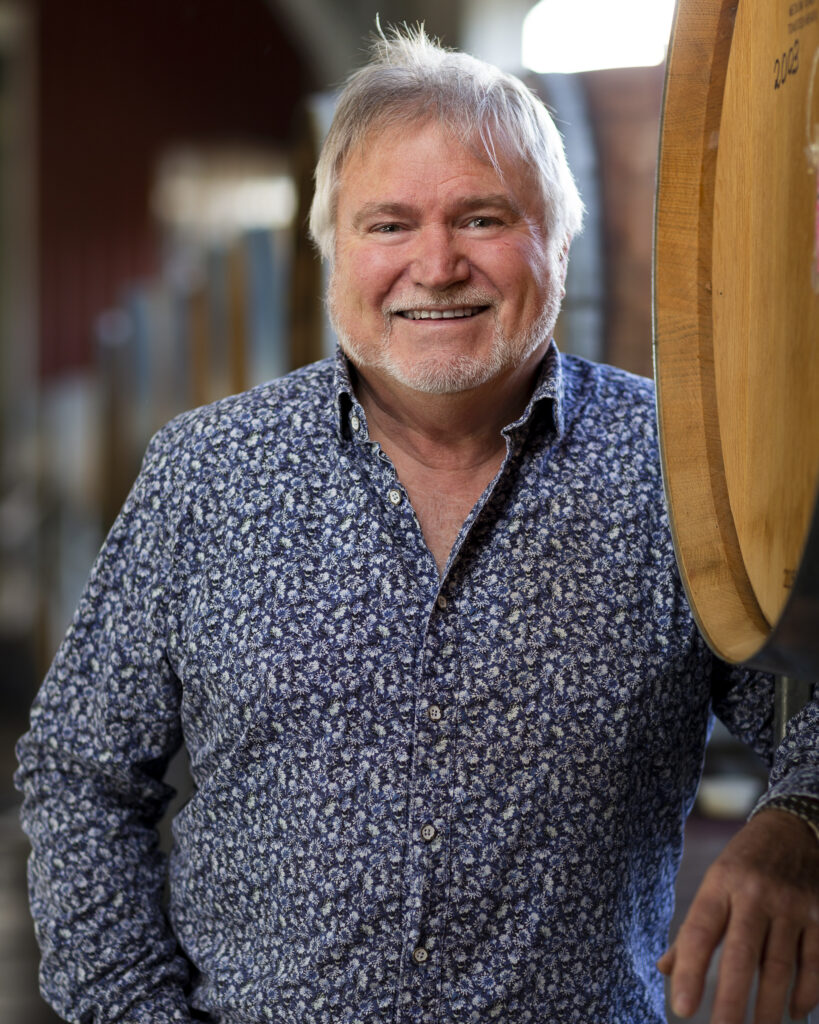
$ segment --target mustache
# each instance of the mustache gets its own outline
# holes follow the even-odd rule
[[[382,306],[382,312],[386,315],[399,313],[415,309],[425,309],[429,308],[444,309],[481,306],[496,307],[495,297],[478,288],[468,287],[454,291],[449,289],[445,292],[428,291],[394,299]]]

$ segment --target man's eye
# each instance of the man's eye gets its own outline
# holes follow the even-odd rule
[[[375,233],[388,234],[396,233],[402,230],[401,225],[394,223],[389,223],[385,224],[380,224],[373,227],[371,231]]]
[[[467,223],[467,227],[478,228],[496,227],[501,223],[498,218],[489,216],[476,216],[471,218]]]

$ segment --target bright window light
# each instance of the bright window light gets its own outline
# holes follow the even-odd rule
[[[214,239],[234,237],[243,231],[255,228],[282,228],[291,224],[295,215],[297,199],[294,181],[283,158],[275,152],[219,148],[211,150],[179,149],[166,154],[160,162],[152,198],[152,209],[162,225],[187,235]]]
[[[564,0],[541,0],[524,18],[522,40],[522,61],[524,66],[538,73],[569,73],[607,68],[657,65],[665,59],[676,0],[621,0],[617,3],[607,0],[585,0],[581,4]]]

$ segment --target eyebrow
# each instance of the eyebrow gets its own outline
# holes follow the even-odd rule
[[[417,207],[408,203],[375,201],[364,204],[353,217],[353,228],[359,228],[365,222],[375,218],[399,219],[417,214]],[[522,217],[522,212],[518,205],[505,193],[468,196],[457,201],[456,210],[460,213],[468,213],[483,209],[503,210],[518,218]]]
[[[360,208],[353,218],[353,227],[358,228],[366,221],[377,218],[399,219],[415,213],[415,208],[408,204],[385,202],[369,202]]]
[[[458,206],[466,212],[471,212],[478,209],[485,208],[505,210],[517,217],[522,216],[521,207],[507,194],[501,193],[486,195],[478,195],[464,199]]]

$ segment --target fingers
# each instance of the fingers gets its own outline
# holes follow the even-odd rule
[[[723,895],[713,891],[705,883],[697,895],[681,927],[673,946],[658,963],[670,975],[671,985],[670,999],[673,1012],[680,1017],[689,1017],[695,1012],[702,998],[708,966],[715,950],[721,940],[728,921],[729,905]]]
[[[819,1004],[819,925],[813,924],[807,927],[802,934],[799,953],[799,967],[791,998],[790,1015],[796,1020],[800,1020]]]
[[[711,1019],[714,1024],[742,1024],[745,1018],[745,1010],[756,972],[761,962],[769,919],[763,913],[747,910],[732,915],[727,931],[720,961],[717,990],[715,995]],[[771,970],[775,974],[778,961],[772,961]],[[791,955],[791,971],[794,959]]]
[[[754,1024],[780,1024],[793,978],[798,950],[798,932],[793,929],[787,921],[774,921],[767,936],[759,969],[759,982],[754,1019]]]
[[[755,1003],[754,1024],[780,1024],[791,986],[790,1014],[798,1020],[819,1004],[819,853],[814,835],[797,819],[770,810],[757,815],[733,839],[707,873],[672,948],[657,961],[659,970],[670,977],[670,1003],[675,1015],[686,1018],[695,1013],[701,1001],[709,964],[720,942],[723,946],[711,1019],[712,1024],[742,1024],[756,974],[759,979]]]
[[[664,975],[669,976],[672,972],[675,955],[674,947],[673,946],[661,956],[656,965],[659,971]]]
[[[747,1004],[757,970],[759,974],[753,1024],[780,1024],[791,991],[789,1015],[795,1020],[801,1020],[819,1004],[819,925],[807,927],[802,933],[793,919],[784,918],[772,920],[764,914],[734,913],[728,922],[721,956],[718,983],[711,1019],[714,1024],[741,1024],[745,1019]],[[660,972],[671,977],[671,1008],[676,1016],[685,1018],[695,1013],[702,998],[708,964],[719,940],[714,943],[718,918],[713,908],[705,905],[687,918],[674,944],[656,963]]]

